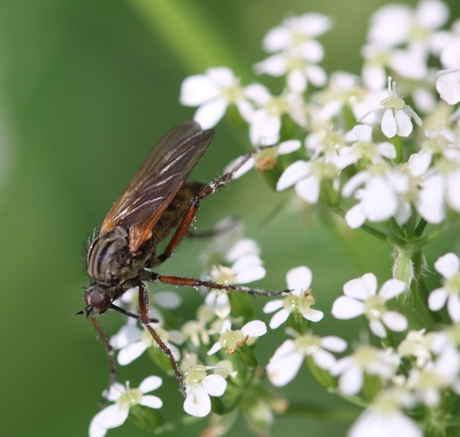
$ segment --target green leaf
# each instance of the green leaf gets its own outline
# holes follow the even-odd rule
[[[245,323],[246,323],[252,320],[254,315],[252,305],[249,298],[247,294],[236,292],[230,292],[228,295],[230,301],[231,309],[232,314],[237,317],[243,317]]]

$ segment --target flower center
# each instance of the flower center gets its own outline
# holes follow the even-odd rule
[[[231,86],[226,87],[222,87],[220,91],[221,97],[229,103],[236,103],[244,98],[244,90],[238,85],[240,84],[236,84]]]
[[[196,365],[191,368],[191,369],[185,378],[185,383],[188,385],[192,386],[196,386],[201,385],[204,380],[207,376],[206,367],[202,365]]]
[[[124,393],[117,399],[116,404],[117,405],[121,408],[126,409],[130,409],[132,406],[140,404],[141,400],[142,400],[143,394],[141,390],[137,388],[135,389],[129,389]]]
[[[219,265],[217,266],[213,266],[211,270],[211,277],[213,281],[219,284],[232,284],[236,282],[236,276],[232,269],[224,266]]]
[[[320,338],[316,336],[312,335],[306,335],[298,338],[294,341],[294,347],[297,352],[306,356],[312,355],[321,349],[321,345]]]
[[[460,291],[460,272],[455,273],[455,274],[445,281],[444,286],[444,288],[449,296],[458,295]]]
[[[337,167],[333,164],[320,161],[315,161],[311,164],[310,171],[312,176],[319,180],[328,179],[333,179],[337,177],[338,171]]]
[[[226,331],[220,336],[219,343],[222,347],[226,349],[226,350],[233,351],[239,347],[239,344],[238,344],[241,340],[245,338],[245,337],[244,333],[240,330],[230,330]]]
[[[384,299],[377,295],[368,298],[364,303],[364,310],[366,317],[370,320],[380,320],[386,312],[386,308]]]
[[[353,357],[355,361],[360,367],[365,368],[370,362],[374,361],[378,358],[376,352],[376,351],[373,347],[369,346],[361,346],[353,353]]]

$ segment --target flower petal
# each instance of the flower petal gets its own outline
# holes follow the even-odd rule
[[[302,311],[302,314],[305,319],[313,322],[317,322],[321,320],[324,316],[324,314],[322,311],[310,308],[309,309]]]
[[[283,308],[283,300],[281,299],[277,299],[275,300],[274,300],[267,302],[263,308],[263,311],[265,314],[274,312],[281,308]]]
[[[108,407],[101,411],[101,413],[105,411],[105,414],[100,418],[99,425],[100,427],[108,429],[114,428],[122,425],[126,420],[129,414],[129,409],[121,408],[115,404]]]
[[[145,395],[147,396],[143,396],[142,401],[141,399],[140,405],[146,406],[150,408],[157,409],[161,408],[163,404],[162,400],[159,397],[150,395]]]
[[[283,309],[274,314],[270,321],[269,325],[271,329],[275,329],[277,328],[287,320],[290,314],[289,310]]]
[[[227,383],[225,379],[221,375],[214,374],[206,376],[202,384],[203,387],[209,395],[216,397],[222,396],[227,388]]]
[[[362,370],[358,366],[354,365],[342,373],[339,379],[339,390],[343,393],[350,396],[358,394],[362,387],[363,383],[363,374]]]
[[[451,277],[459,271],[460,265],[460,261],[458,257],[453,253],[447,253],[447,254],[437,259],[434,265],[436,270],[445,278],[447,279]]]
[[[343,352],[347,347],[347,342],[344,340],[338,337],[334,336],[326,336],[321,338],[321,346],[328,350],[334,352]]]
[[[313,359],[316,364],[321,368],[325,370],[329,370],[333,367],[336,362],[335,358],[331,353],[326,351],[322,349],[318,349],[312,356]]]
[[[444,288],[439,288],[434,290],[430,293],[430,294],[428,298],[428,305],[430,310],[435,311],[439,311],[445,305],[448,296]]]
[[[365,273],[362,277],[354,279],[349,281],[343,286],[344,294],[349,297],[363,301],[370,297],[375,295],[377,290],[377,280],[375,276],[371,273]]]
[[[200,385],[191,387],[184,402],[183,407],[185,412],[193,416],[200,417],[204,417],[210,413],[211,409],[211,401],[209,395],[203,387]]]
[[[407,329],[408,325],[407,320],[405,316],[395,311],[389,311],[384,314],[382,319],[384,324],[391,330],[397,332],[401,332]]]
[[[277,183],[276,190],[278,191],[282,191],[298,182],[300,180],[305,177],[309,174],[310,164],[304,161],[297,161],[292,164],[288,166],[281,176]]]
[[[155,390],[161,386],[162,384],[162,378],[161,378],[157,376],[150,376],[143,380],[140,385],[139,388],[140,389],[142,393],[147,393]]]
[[[371,320],[369,323],[370,329],[373,333],[375,335],[381,338],[385,338],[387,337],[387,333],[383,324],[378,320]]]
[[[296,352],[292,351],[275,360],[274,359],[278,351],[277,349],[274,356],[267,365],[266,370],[267,375],[271,383],[275,386],[279,387],[284,386],[294,379],[298,372],[304,359],[303,355]]]
[[[142,341],[138,341],[127,346],[121,349],[117,356],[117,360],[119,364],[123,366],[129,364],[141,355],[147,349],[147,345]]]
[[[384,114],[381,123],[381,127],[383,134],[389,138],[391,138],[395,136],[397,132],[397,126],[395,118],[392,109],[388,109],[384,111]]]
[[[298,195],[309,204],[315,204],[319,201],[320,187],[320,181],[316,177],[310,176],[299,181],[295,186],[295,190]]]
[[[180,104],[187,106],[197,106],[214,99],[218,98],[220,91],[218,87],[205,75],[195,75],[186,78],[182,83],[181,87]]]
[[[341,296],[335,300],[331,311],[333,316],[338,319],[343,319],[347,320],[364,314],[364,306],[363,302],[358,301],[352,298],[345,296]]]
[[[301,266],[290,270],[287,272],[286,279],[288,289],[292,290],[293,295],[300,296],[302,292],[309,289],[312,281],[312,273],[309,267]]]
[[[406,284],[402,281],[395,279],[390,279],[385,282],[379,290],[378,295],[387,301],[397,296],[403,292],[406,288]]]
[[[245,324],[241,329],[241,330],[245,335],[249,335],[251,337],[259,337],[265,334],[266,334],[267,330],[266,324],[263,322],[258,320],[254,320]]]
[[[208,129],[214,127],[220,120],[224,115],[226,111],[228,105],[226,101],[222,99],[216,99],[199,107],[194,116],[194,120],[200,124],[203,129]]]
[[[448,300],[447,303],[447,308],[449,315],[451,318],[453,322],[458,323],[460,322],[460,297],[457,295],[451,295]]]

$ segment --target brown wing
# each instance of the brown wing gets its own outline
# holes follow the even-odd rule
[[[200,125],[192,120],[173,127],[155,146],[131,181],[116,201],[103,221],[100,231],[100,235],[108,232],[116,226],[122,226],[130,230],[130,249],[137,250],[143,242],[151,238],[151,229],[159,219],[206,150],[213,137],[214,130],[202,130]],[[135,241],[131,241],[133,236]]]

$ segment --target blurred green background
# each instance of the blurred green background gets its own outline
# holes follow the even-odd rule
[[[108,378],[106,353],[95,337],[92,325],[82,317],[69,317],[84,307],[82,296],[86,282],[84,244],[157,140],[172,126],[193,116],[194,109],[181,107],[178,102],[181,82],[185,77],[225,63],[249,84],[252,64],[265,58],[260,41],[267,30],[279,23],[288,10],[299,14],[315,10],[336,17],[336,27],[321,39],[327,51],[324,66],[329,73],[338,69],[359,73],[361,63],[359,53],[365,34],[369,15],[385,1],[293,0],[278,1],[152,0],[156,11],[150,22],[136,1],[3,0],[0,4],[0,235],[2,283],[0,329],[0,436],[85,436]],[[319,334],[338,333],[347,337],[358,324],[333,321],[329,308],[345,281],[371,270],[383,281],[391,277],[391,248],[360,233],[350,234],[348,241],[339,240],[319,219],[280,214],[270,219],[273,210],[281,208],[288,195],[274,195],[257,174],[251,174],[203,202],[196,225],[200,229],[210,229],[219,218],[236,213],[246,221],[246,234],[259,240],[268,274],[258,285],[267,289],[285,288],[285,273],[294,266],[307,265],[314,271],[313,292],[326,319],[316,327]],[[250,149],[248,143],[223,122],[217,127],[215,139],[194,173],[194,179],[212,181],[230,160]],[[324,421],[298,414],[277,418],[272,435],[302,436],[307,428],[312,435],[344,435],[349,423]],[[188,240],[160,271],[184,275],[199,275],[197,256],[204,243]],[[284,389],[292,401],[335,403],[337,398],[327,395],[303,368],[297,381]],[[146,376],[156,372],[146,356],[120,371],[120,379],[136,385]],[[169,380],[155,393],[164,399],[166,419],[174,416],[181,403],[176,383]],[[284,338],[281,330],[269,341],[262,338],[258,350],[262,365]],[[429,263],[448,250],[454,249],[459,239],[445,238],[428,252]],[[148,434],[129,423],[109,432],[108,436],[140,436]],[[112,313],[101,320],[110,335],[120,327],[120,316]],[[194,290],[179,290],[191,309],[198,305],[198,296]],[[249,435],[241,420],[228,435]],[[203,422],[185,431],[185,435],[199,435]],[[357,243],[366,245],[361,253],[351,253]],[[265,301],[255,302],[259,310]]]

